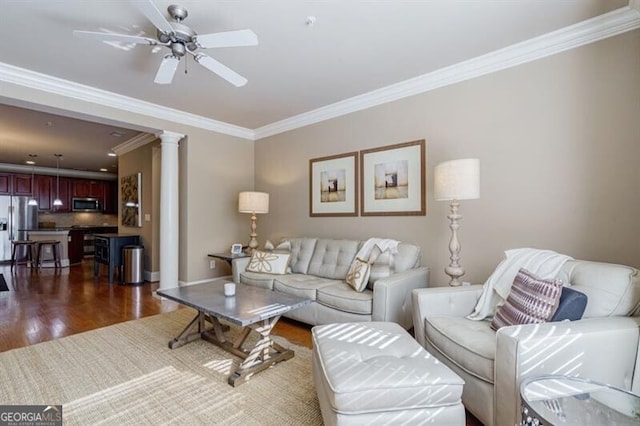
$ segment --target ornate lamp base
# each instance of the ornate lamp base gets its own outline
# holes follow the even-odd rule
[[[445,269],[445,273],[451,277],[449,284],[451,286],[460,286],[461,284],[459,278],[463,276],[465,272],[459,262],[460,259],[459,254],[461,246],[458,240],[457,233],[459,226],[458,221],[463,217],[458,212],[459,201],[452,199],[450,215],[446,216],[450,219],[450,227],[452,234],[449,246],[449,250],[451,254],[450,258],[451,262]]]

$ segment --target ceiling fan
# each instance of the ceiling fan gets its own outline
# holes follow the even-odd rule
[[[181,22],[188,17],[187,9],[177,5],[170,5],[167,9],[172,20],[168,21],[151,0],[131,0],[131,3],[141,11],[157,29],[157,38],[111,33],[83,31],[74,30],[74,35],[85,38],[106,41],[115,41],[155,46],[160,45],[170,48],[172,52],[165,55],[160,65],[154,80],[158,84],[170,84],[181,58],[187,54],[192,55],[195,61],[207,69],[215,73],[237,87],[245,86],[247,79],[206,54],[196,51],[200,49],[227,47],[252,46],[258,44],[258,39],[255,33],[248,29],[199,35],[189,27]]]

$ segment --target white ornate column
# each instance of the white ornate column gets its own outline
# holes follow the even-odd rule
[[[178,181],[179,161],[178,150],[179,142],[185,135],[167,131],[162,131],[156,135],[161,139],[161,171],[160,194],[160,278],[159,289],[178,287],[179,271],[179,198]]]

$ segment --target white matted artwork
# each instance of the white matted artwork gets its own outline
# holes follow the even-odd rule
[[[122,225],[130,227],[142,227],[141,206],[141,179],[142,173],[138,172],[138,173],[121,178],[122,219]]]
[[[357,176],[358,152],[352,152],[321,158],[311,159],[309,164],[310,182],[310,216],[314,217],[323,216],[358,216],[358,187]]]
[[[426,198],[424,192],[426,187],[425,176],[425,140],[420,140],[360,151],[361,183],[361,216],[394,215],[426,215]]]

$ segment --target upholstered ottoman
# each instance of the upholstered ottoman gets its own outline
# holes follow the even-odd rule
[[[402,327],[395,323],[385,322],[367,322],[333,324],[317,326],[312,329],[313,345],[313,376],[325,425],[355,425],[410,424],[465,425],[465,412],[461,400],[463,380],[421,347]]]

